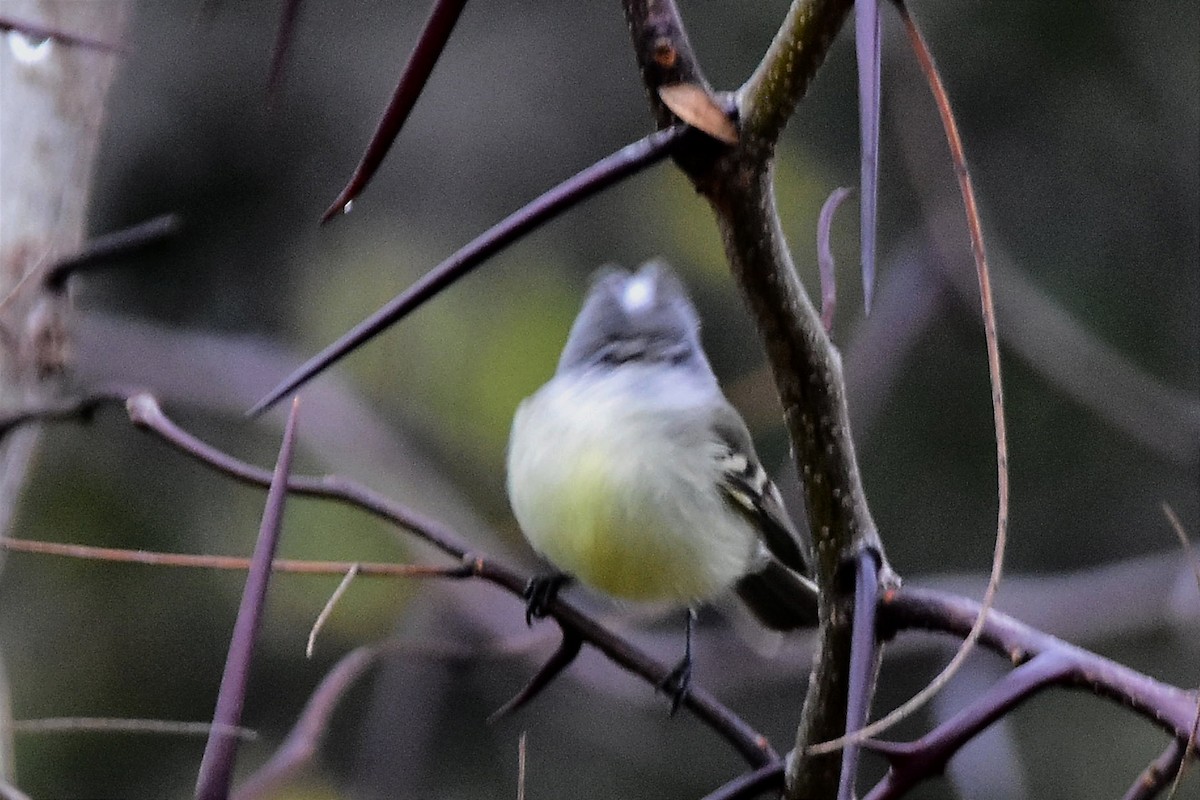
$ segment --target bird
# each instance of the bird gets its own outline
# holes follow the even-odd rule
[[[572,579],[621,601],[667,601],[687,609],[685,656],[658,686],[670,696],[673,714],[686,697],[692,673],[691,640],[696,607],[733,588],[761,623],[774,630],[790,630],[815,623],[815,588],[807,574],[808,550],[786,511],[778,490],[760,463],[744,420],[724,396],[701,344],[699,316],[679,277],[662,261],[651,261],[632,272],[611,265],[597,271],[550,380],[520,404],[514,416],[507,453],[507,492],[516,521],[531,547],[555,569],[531,580],[525,592],[527,622],[545,615],[558,590]]]

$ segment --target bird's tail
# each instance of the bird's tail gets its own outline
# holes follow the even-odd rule
[[[788,631],[806,627],[815,627],[818,619],[816,586],[812,581],[791,570],[772,557],[762,570],[748,574],[739,580],[735,586],[736,593],[760,622],[768,628],[778,631]]]

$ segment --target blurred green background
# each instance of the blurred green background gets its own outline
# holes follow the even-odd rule
[[[240,413],[276,380],[494,222],[562,179],[648,131],[648,115],[618,4],[529,2],[470,5],[400,139],[353,212],[320,228],[316,221],[354,168],[428,10],[425,3],[305,1],[279,93],[265,91],[279,4],[189,1],[138,3],[127,60],[114,89],[91,208],[95,234],[175,211],[187,226],[177,241],[122,270],[89,277],[76,287],[81,317],[77,383],[121,379],[157,388],[174,418],[209,441],[257,464],[274,461],[279,418],[248,422]],[[1002,591],[1001,605],[1159,678],[1184,686],[1198,683],[1197,598],[1158,505],[1167,500],[1195,536],[1200,530],[1200,11],[1194,2],[944,2],[913,2],[955,102],[996,267],[1005,351],[1012,476],[1011,572],[1029,578]],[[485,587],[358,579],[336,610],[308,662],[303,641],[337,579],[283,576],[274,582],[244,720],[262,736],[242,750],[239,775],[268,757],[322,674],[350,648],[392,637],[404,644],[346,700],[319,758],[281,797],[515,797],[517,736],[528,730],[527,798],[698,798],[742,768],[730,750],[686,715],[672,721],[648,688],[596,659],[586,659],[526,711],[493,727],[484,722],[553,647],[545,627],[524,634],[519,602]],[[732,398],[747,414],[764,458],[786,475],[787,447],[754,331],[729,278],[709,211],[677,171],[663,164],[592,200],[522,241],[318,381],[301,419],[303,469],[346,473],[453,524],[482,549],[533,565],[502,494],[504,445],[515,405],[549,376],[592,269],[662,256],[683,272],[701,309],[709,353]],[[857,205],[848,203],[833,226],[841,293],[834,337],[846,354],[864,483],[893,564],[905,578],[983,573],[990,560],[995,511],[994,439],[977,300],[958,296],[931,263],[972,279],[967,239],[940,125],[895,15],[885,7],[879,307],[865,324],[857,268]],[[243,576],[7,554],[0,575],[0,648],[14,719],[93,716],[202,720],[210,716]],[[263,496],[209,473],[105,411],[90,425],[49,429],[13,537],[182,552],[249,554]],[[1158,730],[1091,696],[1050,693],[1017,712],[973,769],[919,789],[914,797],[1116,797],[1166,742]],[[15,734],[16,783],[35,798],[188,798],[204,741],[147,734]],[[833,187],[857,183],[858,147],[853,39],[845,30],[785,135],[777,171],[784,222],[804,283],[814,291],[816,212]],[[715,613],[704,618],[698,679],[788,750],[809,662],[796,648],[764,656]],[[360,513],[302,500],[290,504],[281,555],[346,560],[430,560],[426,551]],[[680,2],[710,81],[735,88],[753,68],[788,3]],[[1167,553],[1183,577],[1037,600],[1058,574]],[[941,650],[929,648],[888,661],[878,707],[895,706],[937,669]],[[675,658],[678,626],[598,603],[616,622]],[[1099,355],[1081,349],[1068,332],[1085,331]],[[928,715],[897,734],[916,735],[932,722]],[[979,675],[1000,664],[981,655]]]

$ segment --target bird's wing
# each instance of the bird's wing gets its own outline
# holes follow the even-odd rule
[[[714,414],[713,427],[719,441],[728,448],[722,460],[722,490],[733,505],[751,519],[767,549],[783,564],[801,574],[807,574],[806,560],[801,539],[788,515],[779,492],[763,468],[755,452],[750,435],[743,420],[736,410],[726,403],[719,407]]]

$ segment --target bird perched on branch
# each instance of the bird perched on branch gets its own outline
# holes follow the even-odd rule
[[[686,695],[691,671],[691,632],[695,606],[733,588],[760,620],[771,629],[788,630],[815,623],[815,590],[805,576],[805,548],[786,512],[778,491],[759,462],[745,423],[723,395],[700,343],[698,316],[678,277],[665,265],[652,261],[633,273],[610,267],[599,271],[573,325],[553,378],[519,406],[513,423],[508,452],[508,496],[517,521],[532,547],[560,572],[534,579],[527,590],[527,619],[543,616],[561,584],[572,578],[621,600],[672,601],[688,608],[685,656],[660,685],[671,697],[673,712]]]

